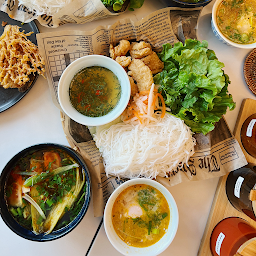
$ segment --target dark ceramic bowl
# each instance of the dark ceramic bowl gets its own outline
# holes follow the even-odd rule
[[[48,143],[46,144],[38,144],[27,148],[23,150],[14,156],[7,164],[4,168],[1,174],[0,179],[0,214],[3,220],[6,224],[13,232],[22,237],[29,240],[41,242],[54,240],[61,237],[65,235],[74,229],[80,222],[82,220],[88,209],[91,196],[90,189],[91,191],[91,185],[89,173],[88,169],[81,156],[77,152],[70,148],[62,145]],[[13,168],[19,159],[35,151],[42,150],[46,150],[49,149],[60,149],[64,151],[70,155],[82,168],[85,175],[87,186],[85,195],[85,200],[81,210],[78,214],[75,219],[66,226],[50,233],[46,235],[42,234],[36,235],[31,231],[23,227],[17,223],[8,210],[5,197],[5,190],[6,182],[9,176],[10,172]]]
[[[168,6],[171,7],[177,7],[190,8],[201,7],[205,6],[211,2],[213,0],[201,0],[198,2],[194,2],[191,0],[191,2],[187,2],[179,0],[160,0]]]

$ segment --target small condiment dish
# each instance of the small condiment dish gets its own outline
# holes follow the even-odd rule
[[[256,41],[255,43],[245,44],[236,43],[228,39],[220,30],[217,24],[217,13],[219,5],[224,1],[222,0],[216,0],[213,6],[212,10],[212,14],[211,25],[214,35],[223,43],[227,45],[239,48],[250,49],[255,48],[256,46]]]
[[[164,251],[172,242],[176,234],[178,226],[179,219],[177,206],[173,197],[171,194],[164,186],[157,182],[149,179],[143,178],[138,178],[127,181],[121,185],[113,192],[108,200],[105,208],[104,217],[104,225],[105,231],[109,240],[116,250],[117,250],[124,255],[145,255],[150,256],[157,255]],[[115,201],[122,191],[133,185],[137,185],[139,184],[143,184],[151,186],[155,188],[163,194],[167,201],[169,206],[170,212],[170,221],[166,232],[160,240],[154,244],[150,246],[141,248],[139,247],[130,246],[123,241],[116,233],[112,221],[112,209]]]
[[[108,57],[101,55],[87,55],[76,60],[71,63],[63,72],[59,81],[58,88],[58,97],[60,105],[63,111],[73,120],[83,125],[92,126],[99,126],[110,122],[114,120],[120,116],[127,106],[130,98],[130,84],[128,76],[126,72],[121,65],[112,59]],[[71,103],[69,92],[70,85],[72,80],[77,73],[83,69],[87,67],[91,67],[94,66],[98,66],[106,68],[113,72],[117,77],[119,81],[121,88],[121,95],[119,100],[116,106],[108,113],[102,116],[96,117],[92,117],[86,116],[82,114],[75,109]]]

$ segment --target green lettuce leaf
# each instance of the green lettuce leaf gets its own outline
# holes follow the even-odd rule
[[[167,44],[163,45],[162,52],[158,54],[160,58],[164,63],[164,71],[154,76],[154,83],[159,85],[159,89],[165,100],[165,104],[170,108],[172,113],[183,120],[190,127],[193,132],[206,134],[214,129],[214,124],[219,121],[223,114],[225,114],[228,107],[231,111],[236,107],[232,97],[228,92],[229,77],[223,71],[224,64],[218,60],[213,50],[208,49],[208,45],[207,41],[200,41],[191,39],[187,39],[184,45],[180,42],[173,45]]]

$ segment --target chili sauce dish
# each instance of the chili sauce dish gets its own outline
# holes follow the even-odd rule
[[[127,181],[118,187],[111,195],[107,202],[104,213],[104,225],[105,231],[109,240],[116,250],[125,255],[145,255],[149,256],[157,255],[164,251],[171,243],[175,236],[177,231],[179,218],[178,211],[175,201],[171,194],[164,186],[157,182],[146,178],[138,178]]]
[[[216,0],[213,6],[212,13],[212,29],[217,38],[226,44],[229,45],[240,48],[256,48],[256,1],[246,0],[235,1],[231,0]]]
[[[7,164],[3,170],[0,177],[0,213],[3,220],[10,229],[18,235],[29,240],[42,242],[56,239],[65,235],[75,228],[83,218],[89,208],[91,184],[88,170],[81,156],[75,151],[68,147],[56,144],[39,144],[27,148],[15,155]]]
[[[128,76],[122,66],[110,58],[102,55],[87,55],[72,62],[64,71],[60,79],[58,86],[58,94],[59,102],[63,111],[72,119],[78,123],[89,126],[100,126],[111,122],[120,116],[129,102],[131,90],[130,84]]]

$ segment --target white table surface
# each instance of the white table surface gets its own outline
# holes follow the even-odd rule
[[[32,89],[20,102],[0,114],[0,170],[2,170],[8,161],[17,153],[23,149],[34,144],[50,142],[68,145],[67,141],[62,128],[59,109],[53,104],[47,82],[44,78],[39,77]],[[25,240],[11,231],[0,218],[0,256],[30,256],[34,255],[39,256],[82,256],[86,255],[93,256],[107,255],[116,256],[121,255],[112,246],[107,238],[102,225],[90,250],[87,251],[102,218],[93,218],[93,206],[91,202],[88,212],[80,224],[70,233],[64,237],[54,241],[41,243]],[[175,238],[172,243],[161,255],[166,256],[174,255],[183,256],[196,256],[205,227],[217,184],[218,178],[195,182],[186,182],[169,188],[177,203],[180,219],[178,230]],[[203,8],[198,25],[198,40],[208,40],[209,47],[215,51],[219,60],[225,63],[225,71],[230,77],[229,91],[237,104],[236,109],[227,113],[225,117],[232,132],[233,131],[242,100],[246,98],[256,99],[254,95],[248,88],[244,80],[243,71],[244,59],[251,50],[244,50],[224,45],[214,35],[210,26],[210,15],[213,3]],[[153,0],[145,0],[143,7],[133,12],[127,12],[119,16],[93,22],[83,25],[66,24],[53,30],[92,30],[100,25],[110,25],[122,18],[131,18],[135,20],[141,19],[155,10],[166,7],[162,2]],[[37,22],[40,32],[54,31],[41,26]]]

